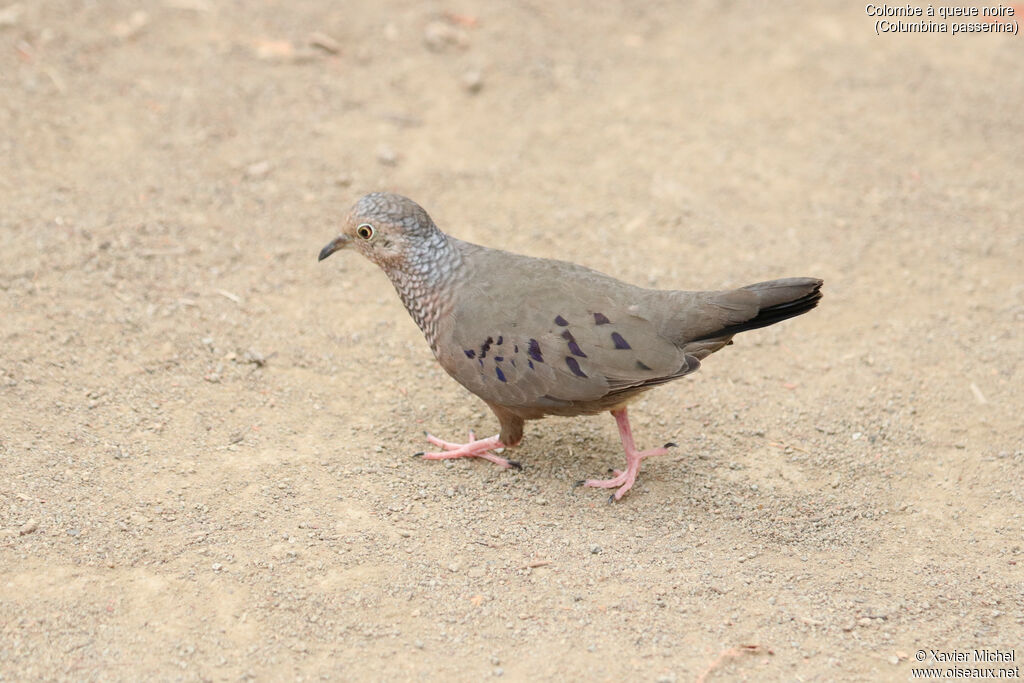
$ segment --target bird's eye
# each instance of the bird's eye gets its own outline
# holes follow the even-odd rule
[[[372,225],[364,223],[358,226],[356,230],[357,235],[361,238],[365,240],[369,240],[373,237],[374,233],[374,229]]]

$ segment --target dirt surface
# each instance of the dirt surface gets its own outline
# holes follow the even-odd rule
[[[737,680],[908,680],[917,649],[1014,648],[1024,658],[1024,453],[1021,440],[1024,229],[1024,39],[1005,35],[879,35],[857,3],[604,4],[527,2],[496,4],[278,2],[25,0],[0,10],[0,671],[2,680],[452,679]],[[514,473],[480,462],[418,462],[424,428],[450,439],[496,430],[487,408],[443,373],[381,272],[353,253],[315,261],[356,197],[381,188],[415,197],[450,234],[479,243],[580,262],[638,284],[683,290],[728,287],[792,274],[824,277],[826,298],[813,314],[739,337],[694,375],[648,394],[631,408],[638,445],[680,444],[670,456],[645,462],[638,484],[619,505],[572,484],[623,462],[611,417],[531,422]]]

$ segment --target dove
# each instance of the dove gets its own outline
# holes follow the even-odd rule
[[[361,197],[344,219],[340,233],[319,252],[319,261],[342,249],[355,250],[383,269],[444,370],[456,381],[485,402],[498,420],[500,432],[480,440],[471,432],[466,443],[449,442],[427,434],[428,441],[440,450],[417,454],[426,459],[480,457],[505,468],[521,466],[502,455],[522,442],[525,422],[549,416],[579,416],[610,412],[616,421],[627,464],[611,478],[581,480],[581,486],[614,489],[608,501],[619,500],[634,485],[643,459],[665,454],[675,443],[640,451],[634,441],[627,410],[629,402],[648,390],[695,372],[706,357],[732,343],[733,335],[773,324],[806,313],[819,304],[823,280],[809,277],[783,278],[722,291],[658,290],[638,287],[572,262],[527,256],[465,242],[442,232],[421,205],[401,195],[377,192]]]

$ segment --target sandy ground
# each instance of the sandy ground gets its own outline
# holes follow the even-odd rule
[[[395,3],[23,0],[0,11],[0,680],[477,679],[499,676],[514,680],[908,680],[917,650],[1001,648],[1024,658],[1024,490],[1022,332],[1024,317],[1024,38],[1001,35],[879,35],[858,3],[621,3]],[[480,462],[418,462],[424,428],[450,438],[496,430],[487,408],[443,374],[382,273],[353,253],[314,260],[355,198],[378,188],[415,197],[454,236],[516,251],[577,261],[642,285],[686,289],[722,288],[792,274],[824,277],[827,297],[813,314],[740,337],[692,376],[646,395],[631,410],[640,447],[676,441],[681,448],[644,466],[638,485],[619,505],[571,483],[621,464],[621,448],[610,416],[530,423],[515,473]]]

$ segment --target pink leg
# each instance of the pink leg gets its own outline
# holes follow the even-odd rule
[[[627,461],[627,468],[623,471],[615,471],[616,477],[606,480],[585,480],[578,484],[582,486],[605,488],[613,488],[618,487],[614,494],[609,498],[609,502],[620,499],[633,485],[640,468],[641,461],[647,457],[666,454],[671,447],[675,447],[675,443],[667,443],[664,447],[651,449],[644,451],[637,451],[634,442],[626,408],[610,411],[616,420]]]
[[[491,452],[492,449],[505,448],[497,435],[488,438],[477,440],[472,429],[469,433],[469,441],[463,444],[448,442],[433,436],[428,433],[425,438],[432,444],[444,450],[440,452],[421,452],[414,455],[427,459],[450,459],[464,457],[479,457],[489,461],[503,468],[510,468],[521,469],[521,465],[517,462],[500,457]]]

